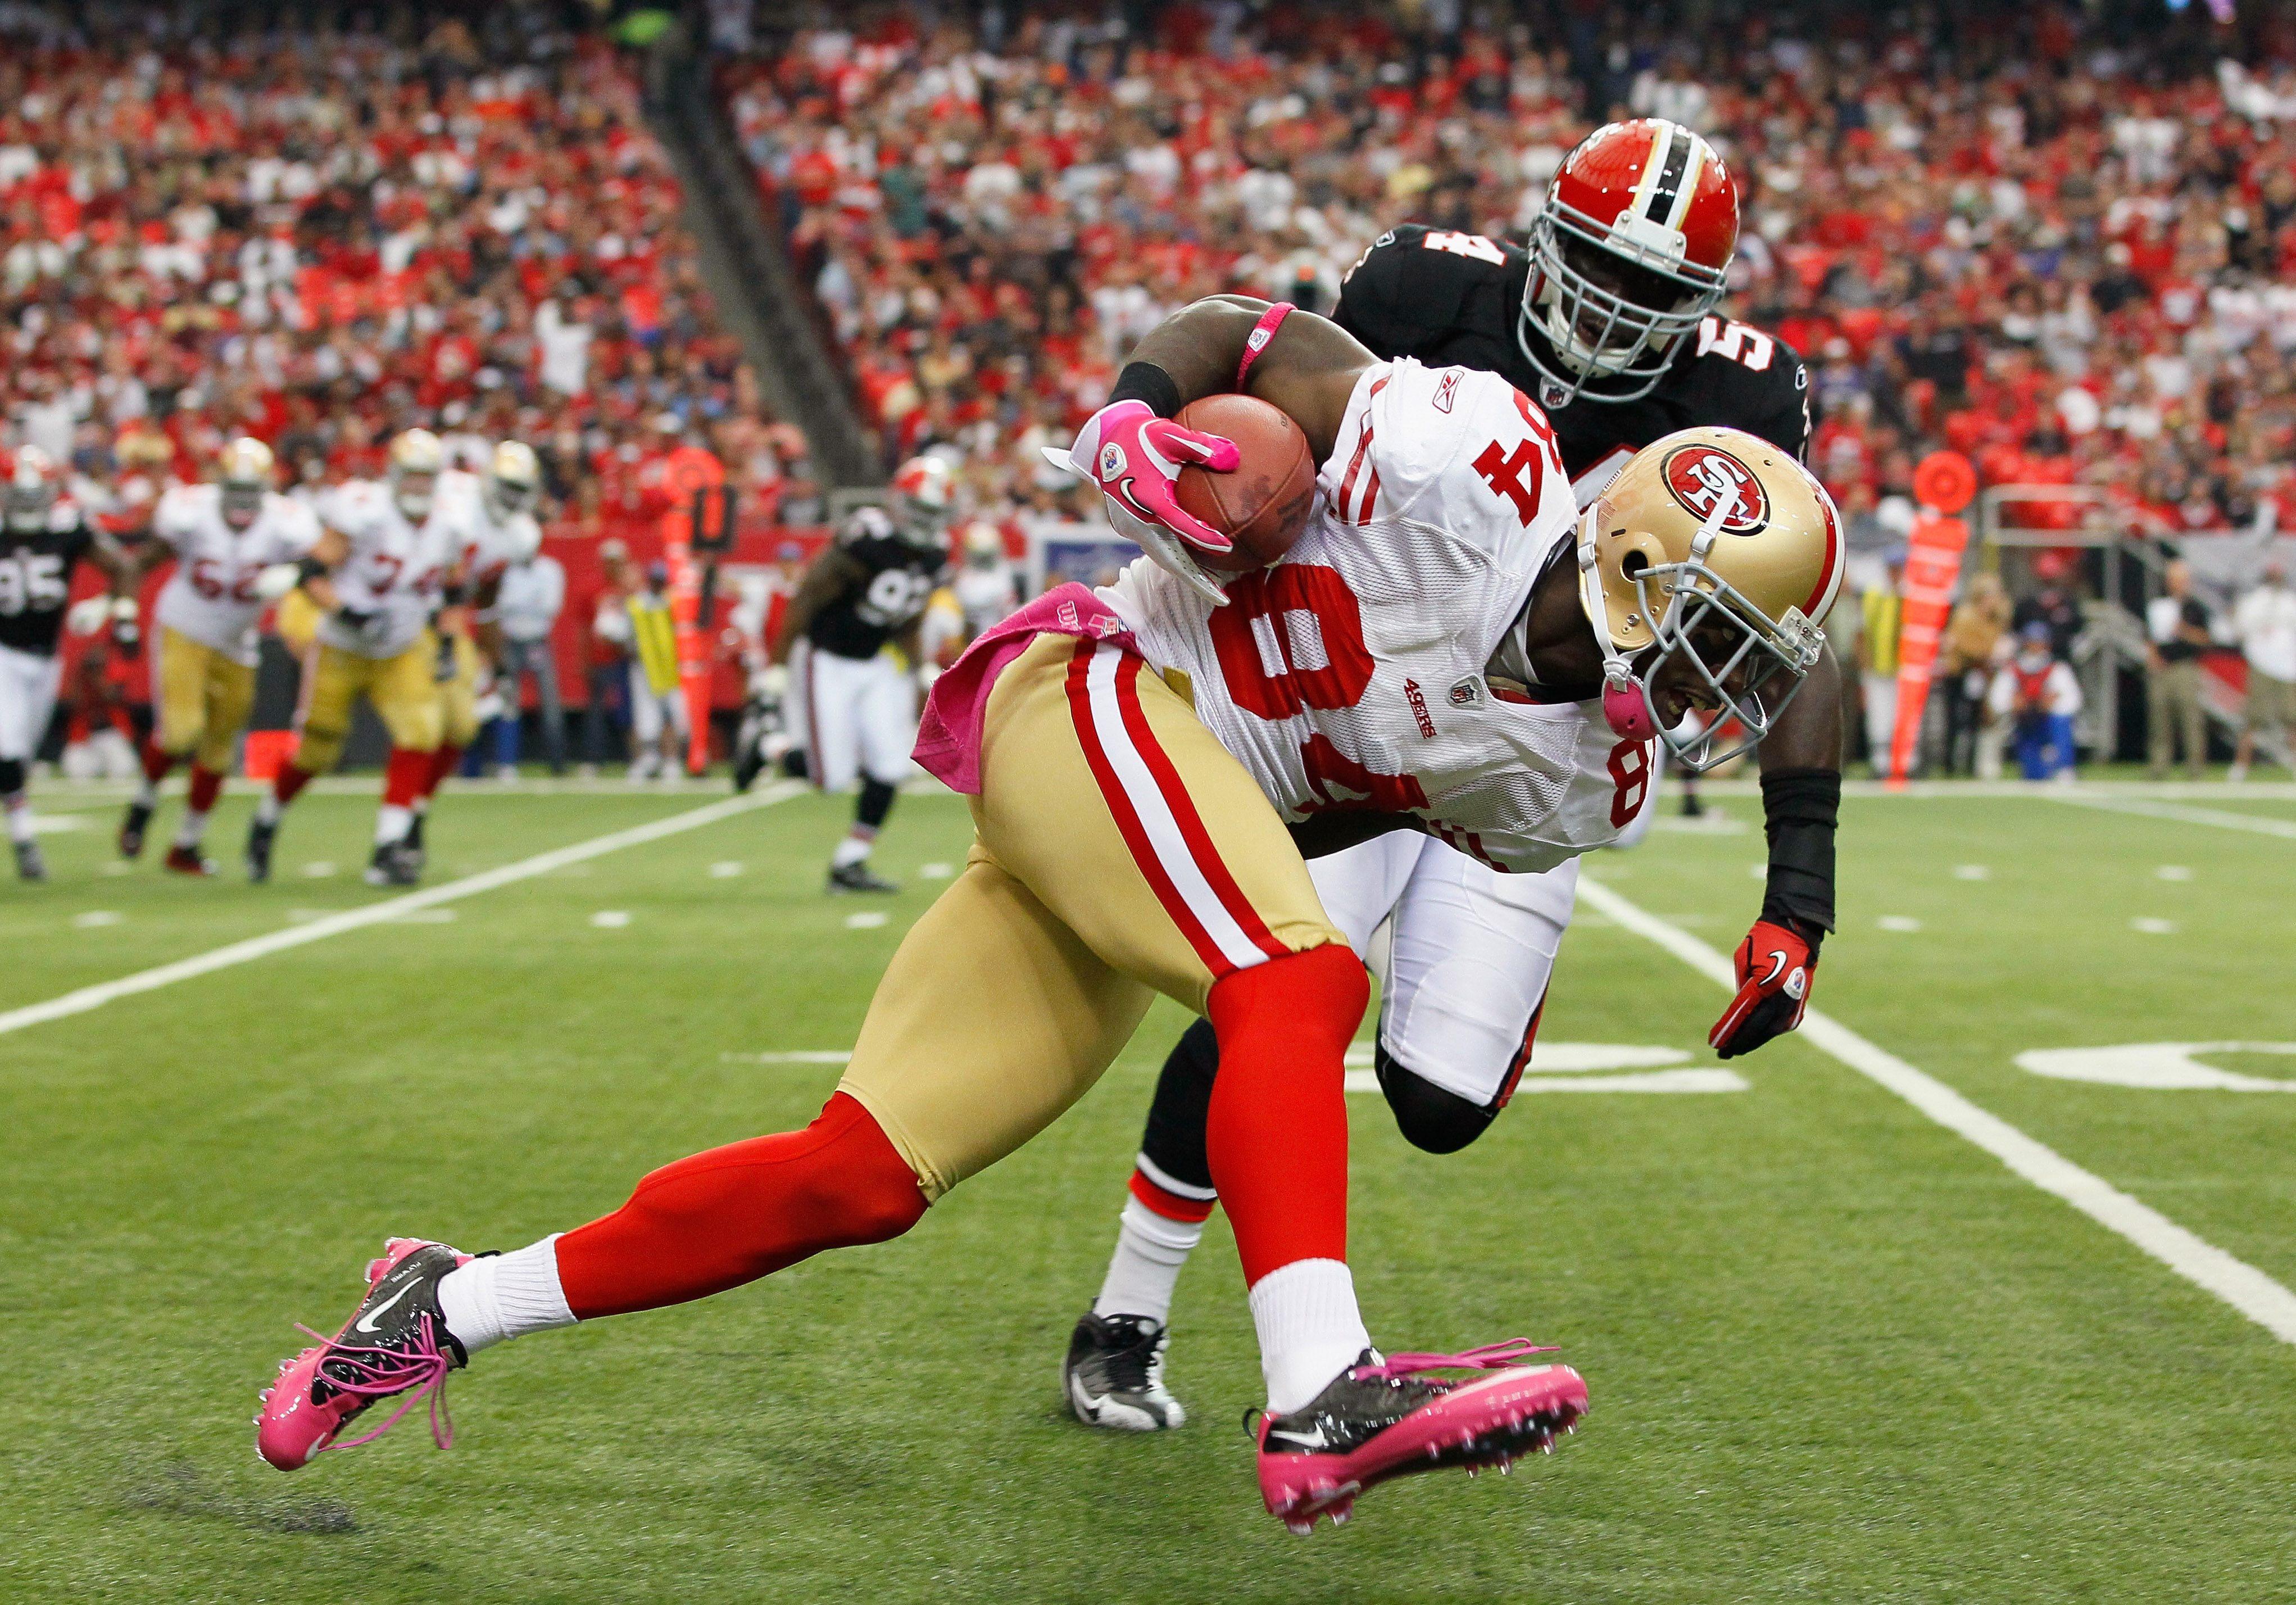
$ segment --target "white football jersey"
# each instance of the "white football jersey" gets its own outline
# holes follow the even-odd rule
[[[220,486],[205,484],[173,487],[161,495],[152,521],[152,535],[174,549],[178,564],[156,602],[156,619],[162,626],[252,667],[258,657],[254,626],[266,604],[256,593],[256,582],[265,568],[306,557],[320,536],[319,523],[307,506],[283,495],[266,493],[255,520],[243,530],[233,528],[222,515]]]
[[[371,627],[360,631],[331,612],[321,626],[317,638],[324,644],[370,658],[394,657],[416,643],[435,609],[458,543],[459,522],[447,499],[434,495],[430,513],[419,527],[400,513],[386,480],[353,480],[322,498],[319,517],[349,541],[349,553],[330,575],[343,609],[373,616]]]
[[[515,513],[506,520],[499,520],[485,501],[481,474],[452,470],[439,477],[437,492],[444,512],[455,526],[455,565],[460,569],[463,580],[472,585],[497,577],[505,567],[528,561],[539,550],[542,537],[537,521],[529,513]]]
[[[1226,583],[1229,604],[1217,609],[1144,559],[1102,594],[1133,629],[1151,661],[1190,676],[1196,712],[1291,823],[1336,808],[1415,813],[1439,839],[1498,870],[1538,872],[1616,839],[1641,806],[1652,774],[1649,744],[1621,741],[1608,730],[1597,703],[1538,705],[1495,692],[1484,671],[1557,545],[1570,541],[1578,508],[1549,424],[1532,403],[1496,374],[1401,360],[1368,369],[1353,392],[1335,449],[1320,471],[1311,523],[1280,564]]]

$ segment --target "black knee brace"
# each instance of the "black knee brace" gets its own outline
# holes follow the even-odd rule
[[[0,759],[0,797],[12,796],[22,790],[26,782],[26,770],[22,759]]]
[[[896,795],[895,786],[873,778],[864,778],[857,807],[857,823],[873,830],[882,827],[889,815]]]
[[[1147,1119],[1140,1150],[1157,1167],[1176,1181],[1208,1190],[1213,1186],[1206,1147],[1209,1106],[1218,1062],[1217,1034],[1208,1020],[1197,1020],[1169,1052],[1161,1071]]]
[[[1480,1106],[1431,1083],[1397,1061],[1382,1043],[1375,1051],[1375,1065],[1378,1079],[1402,1134],[1415,1147],[1433,1154],[1449,1154],[1464,1149],[1482,1134],[1498,1112],[1496,1105]]]

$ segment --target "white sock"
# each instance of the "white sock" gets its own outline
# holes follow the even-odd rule
[[[413,818],[413,809],[407,807],[385,803],[379,807],[374,838],[377,846],[394,844],[403,840],[408,832]]]
[[[839,843],[832,855],[832,867],[840,869],[865,862],[871,856],[873,845],[873,831],[869,839],[850,833]]]
[[[1280,1414],[1304,1407],[1372,1344],[1358,1311],[1349,1267],[1342,1261],[1321,1258],[1294,1261],[1261,1278],[1250,1290],[1249,1304],[1259,1338],[1269,1412]]]
[[[554,1234],[534,1244],[505,1254],[473,1259],[440,1280],[438,1295],[447,1331],[471,1354],[506,1339],[576,1323],[559,1282]]]
[[[275,791],[267,790],[260,796],[257,809],[257,820],[266,825],[275,825],[282,816],[283,807]]]
[[[1092,1308],[1098,1315],[1135,1314],[1167,1323],[1177,1278],[1205,1230],[1205,1223],[1176,1221],[1158,1214],[1136,1198],[1128,1198],[1120,1216],[1119,1233],[1103,1288]]]
[[[4,805],[11,839],[19,844],[32,840],[34,836],[32,815],[27,793],[20,791],[0,799],[0,805]]]
[[[175,845],[184,849],[196,849],[201,845],[209,815],[204,812],[187,812],[181,822],[175,840]]]
[[[159,798],[158,785],[147,777],[142,782],[134,800],[136,806],[146,808],[155,808]]]

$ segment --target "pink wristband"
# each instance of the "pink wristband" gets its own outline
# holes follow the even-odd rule
[[[1262,315],[1247,339],[1245,352],[1240,363],[1234,389],[1239,394],[1245,393],[1248,375],[1255,361],[1272,341],[1277,330],[1288,315],[1297,309],[1293,303],[1279,302],[1271,306]]]

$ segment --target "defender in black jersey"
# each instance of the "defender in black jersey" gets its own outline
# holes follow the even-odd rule
[[[921,617],[950,559],[946,531],[954,500],[949,470],[939,458],[920,457],[902,466],[893,482],[890,510],[867,506],[856,512],[804,576],[770,650],[766,687],[773,699],[792,696],[804,735],[808,774],[817,787],[832,791],[862,780],[854,825],[833,853],[827,881],[831,892],[893,892],[898,886],[873,873],[867,863],[908,764],[915,730],[914,669]]]
[[[1382,233],[1347,274],[1332,319],[1377,356],[1496,372],[1539,405],[1554,430],[1580,508],[1589,507],[1639,448],[1684,427],[1724,426],[1749,431],[1801,458],[1811,431],[1807,370],[1785,342],[1716,312],[1738,233],[1734,184],[1706,141],[1669,121],[1644,119],[1599,129],[1565,159],[1526,246],[1414,225]],[[1529,1060],[1552,960],[1572,902],[1562,885],[1543,925],[1536,889],[1516,876],[1491,884],[1469,865],[1464,885],[1393,919],[1374,1068],[1405,1137],[1428,1152],[1451,1152],[1476,1140],[1507,1101]],[[1203,1140],[1219,1051],[1212,1027],[1199,1020],[1168,1055],[1152,1105],[1115,1251],[1100,1296],[1074,1330],[1063,1372],[1072,1412],[1093,1425],[1148,1430],[1180,1425],[1185,1413],[1163,1376],[1171,1291],[1215,1202]],[[1772,863],[1762,920],[1740,952],[1741,994],[1712,1037],[1724,1056],[1746,1052],[1799,1023],[1801,997],[1763,996],[1745,964],[1754,948],[1780,955],[1774,976],[1809,975],[1833,915],[1833,833],[1840,777],[1833,769],[1794,768],[1764,774]],[[1308,866],[1328,908],[1349,903],[1377,875],[1375,842],[1316,858]],[[1444,952],[1464,945],[1505,977],[1482,972],[1480,995],[1453,996],[1463,967],[1440,962]],[[1453,1029],[1445,1023],[1503,1021],[1500,1029]],[[1837,697],[1829,662],[1819,698]],[[1696,809],[1694,789],[1684,784],[1685,813]],[[1574,700],[1593,688],[1554,689]],[[1806,952],[1807,971],[1784,961]]]
[[[94,561],[120,584],[127,561],[111,538],[88,523],[76,506],[60,495],[54,467],[41,448],[27,445],[18,450],[7,480],[0,535],[0,807],[4,807],[19,875],[29,881],[45,879],[45,864],[33,835],[26,775],[53,716],[62,668],[58,649],[65,627],[75,570],[83,559]],[[89,600],[132,639],[135,617],[132,597],[122,618],[110,601]]]

